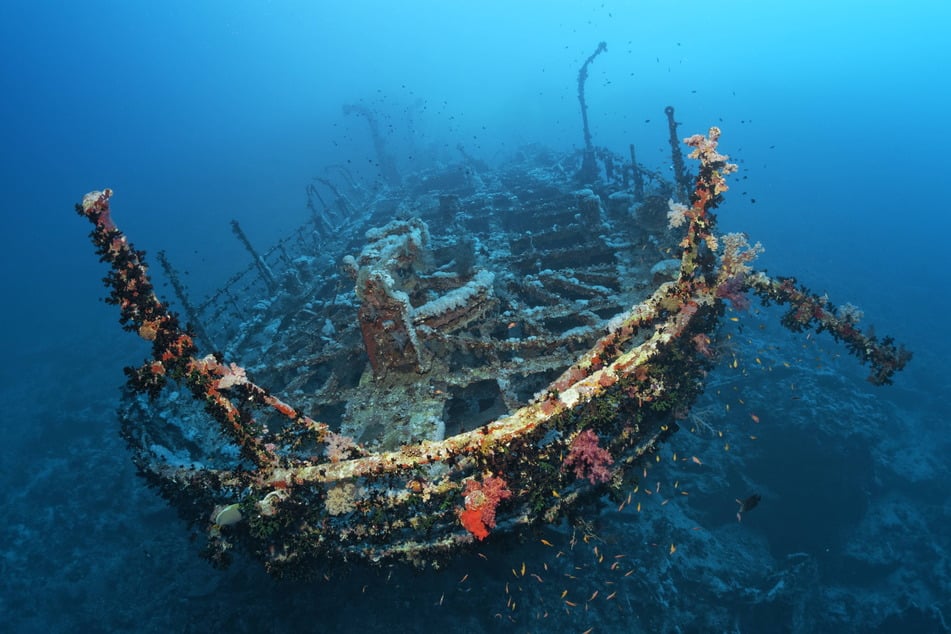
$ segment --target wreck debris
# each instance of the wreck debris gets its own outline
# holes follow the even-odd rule
[[[633,192],[634,199],[639,202],[643,201],[645,189],[644,177],[642,171],[637,162],[635,148],[634,144],[629,144],[629,150],[631,161],[632,170]]]
[[[601,41],[595,50],[586,60],[579,70],[577,82],[578,86],[578,98],[582,117],[583,127],[584,151],[582,165],[579,174],[580,181],[586,184],[595,182],[597,178],[597,166],[595,160],[595,148],[592,142],[592,136],[590,132],[585,95],[585,85],[588,75],[588,67],[602,52],[606,52],[607,48],[606,42]]]
[[[400,176],[393,158],[387,151],[375,114],[368,108],[360,104],[347,104],[343,106],[344,114],[355,114],[364,118],[367,122],[372,141],[377,157],[378,166],[383,180],[387,185],[396,186],[400,184]]]
[[[189,299],[186,289],[181,280],[181,277],[172,265],[168,259],[165,252],[160,250],[157,254],[157,258],[172,286],[177,300],[181,303],[184,313],[188,320],[188,329],[194,331],[195,336],[209,346],[214,348],[214,344],[205,331],[198,316],[198,312]]]
[[[691,189],[691,180],[686,170],[680,146],[680,138],[677,131],[678,123],[675,119],[675,114],[673,106],[667,106],[664,111],[668,122],[669,138],[669,142],[671,149],[671,155],[678,198],[684,201],[688,200]]]
[[[277,283],[266,261],[261,257],[253,246],[237,220],[231,220],[232,231],[251,256],[253,262],[267,286],[269,291],[273,293],[277,290]]]

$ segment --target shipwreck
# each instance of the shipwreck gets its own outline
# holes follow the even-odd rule
[[[824,330],[870,367],[870,381],[886,384],[911,356],[892,340],[863,332],[853,306],[835,306],[789,277],[771,277],[753,267],[760,247],[738,234],[718,234],[715,214],[735,167],[718,148],[720,129],[684,139],[697,173],[684,166],[673,108],[667,109],[675,178],[669,181],[638,163],[632,146],[626,158],[591,144],[583,98],[584,70],[579,78],[586,147],[567,155],[530,147],[492,170],[464,153],[457,164],[401,176],[380,152],[385,184],[371,192],[346,177],[316,179],[307,191],[311,216],[294,234],[261,253],[235,222],[235,234],[248,249],[251,263],[202,303],[191,301],[165,255],[158,257],[178,294],[180,315],[156,294],[144,258],[115,224],[111,189],[88,193],[76,210],[93,224],[91,239],[108,267],[109,302],[118,305],[122,327],[151,343],[151,357],[129,374],[118,417],[138,469],[204,538],[204,555],[224,565],[237,549],[259,559],[274,576],[306,576],[336,562],[403,562],[428,567],[492,536],[557,522],[599,499],[631,490],[645,462],[669,436],[704,388],[704,375],[717,361],[719,327],[729,309],[740,314],[751,298],[787,307],[782,322],[792,330]]]

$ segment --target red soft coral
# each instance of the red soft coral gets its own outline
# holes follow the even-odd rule
[[[473,479],[467,481],[463,494],[465,498],[465,509],[459,512],[460,523],[475,537],[480,540],[488,536],[490,529],[496,526],[496,509],[501,501],[510,497],[512,493],[507,487],[505,480],[498,476],[486,475],[481,482]]]
[[[459,512],[459,517],[460,521],[464,528],[480,541],[489,535],[489,531],[487,526],[483,522],[480,510],[474,509],[466,509]]]

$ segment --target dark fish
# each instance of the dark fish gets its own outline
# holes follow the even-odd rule
[[[761,500],[761,496],[758,494],[753,494],[744,499],[736,499],[736,502],[740,505],[736,515],[738,522],[742,521],[742,514],[743,514],[751,510],[757,506]]]

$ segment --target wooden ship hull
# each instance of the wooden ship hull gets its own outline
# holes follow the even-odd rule
[[[205,536],[205,555],[224,564],[236,548],[259,558],[275,576],[305,576],[334,563],[403,561],[427,567],[493,535],[558,521],[607,495],[621,496],[636,483],[645,461],[669,435],[703,389],[704,376],[716,359],[717,328],[726,310],[749,294],[790,306],[783,323],[792,328],[827,330],[873,367],[873,381],[885,382],[908,361],[904,349],[861,333],[850,315],[785,278],[771,278],[750,268],[757,249],[739,236],[717,236],[713,210],[721,200],[732,165],[716,149],[719,130],[686,139],[700,165],[696,176],[669,183],[606,151],[562,155],[531,148],[496,170],[468,161],[402,179],[371,194],[344,177],[338,184],[320,178],[310,190],[312,218],[293,235],[260,254],[236,224],[235,231],[249,249],[252,263],[202,304],[191,304],[163,256],[189,328],[155,295],[143,261],[111,219],[109,190],[89,193],[77,210],[94,224],[93,241],[112,271],[107,279],[125,327],[153,343],[153,356],[132,370],[120,411],[122,428],[140,472]]]

